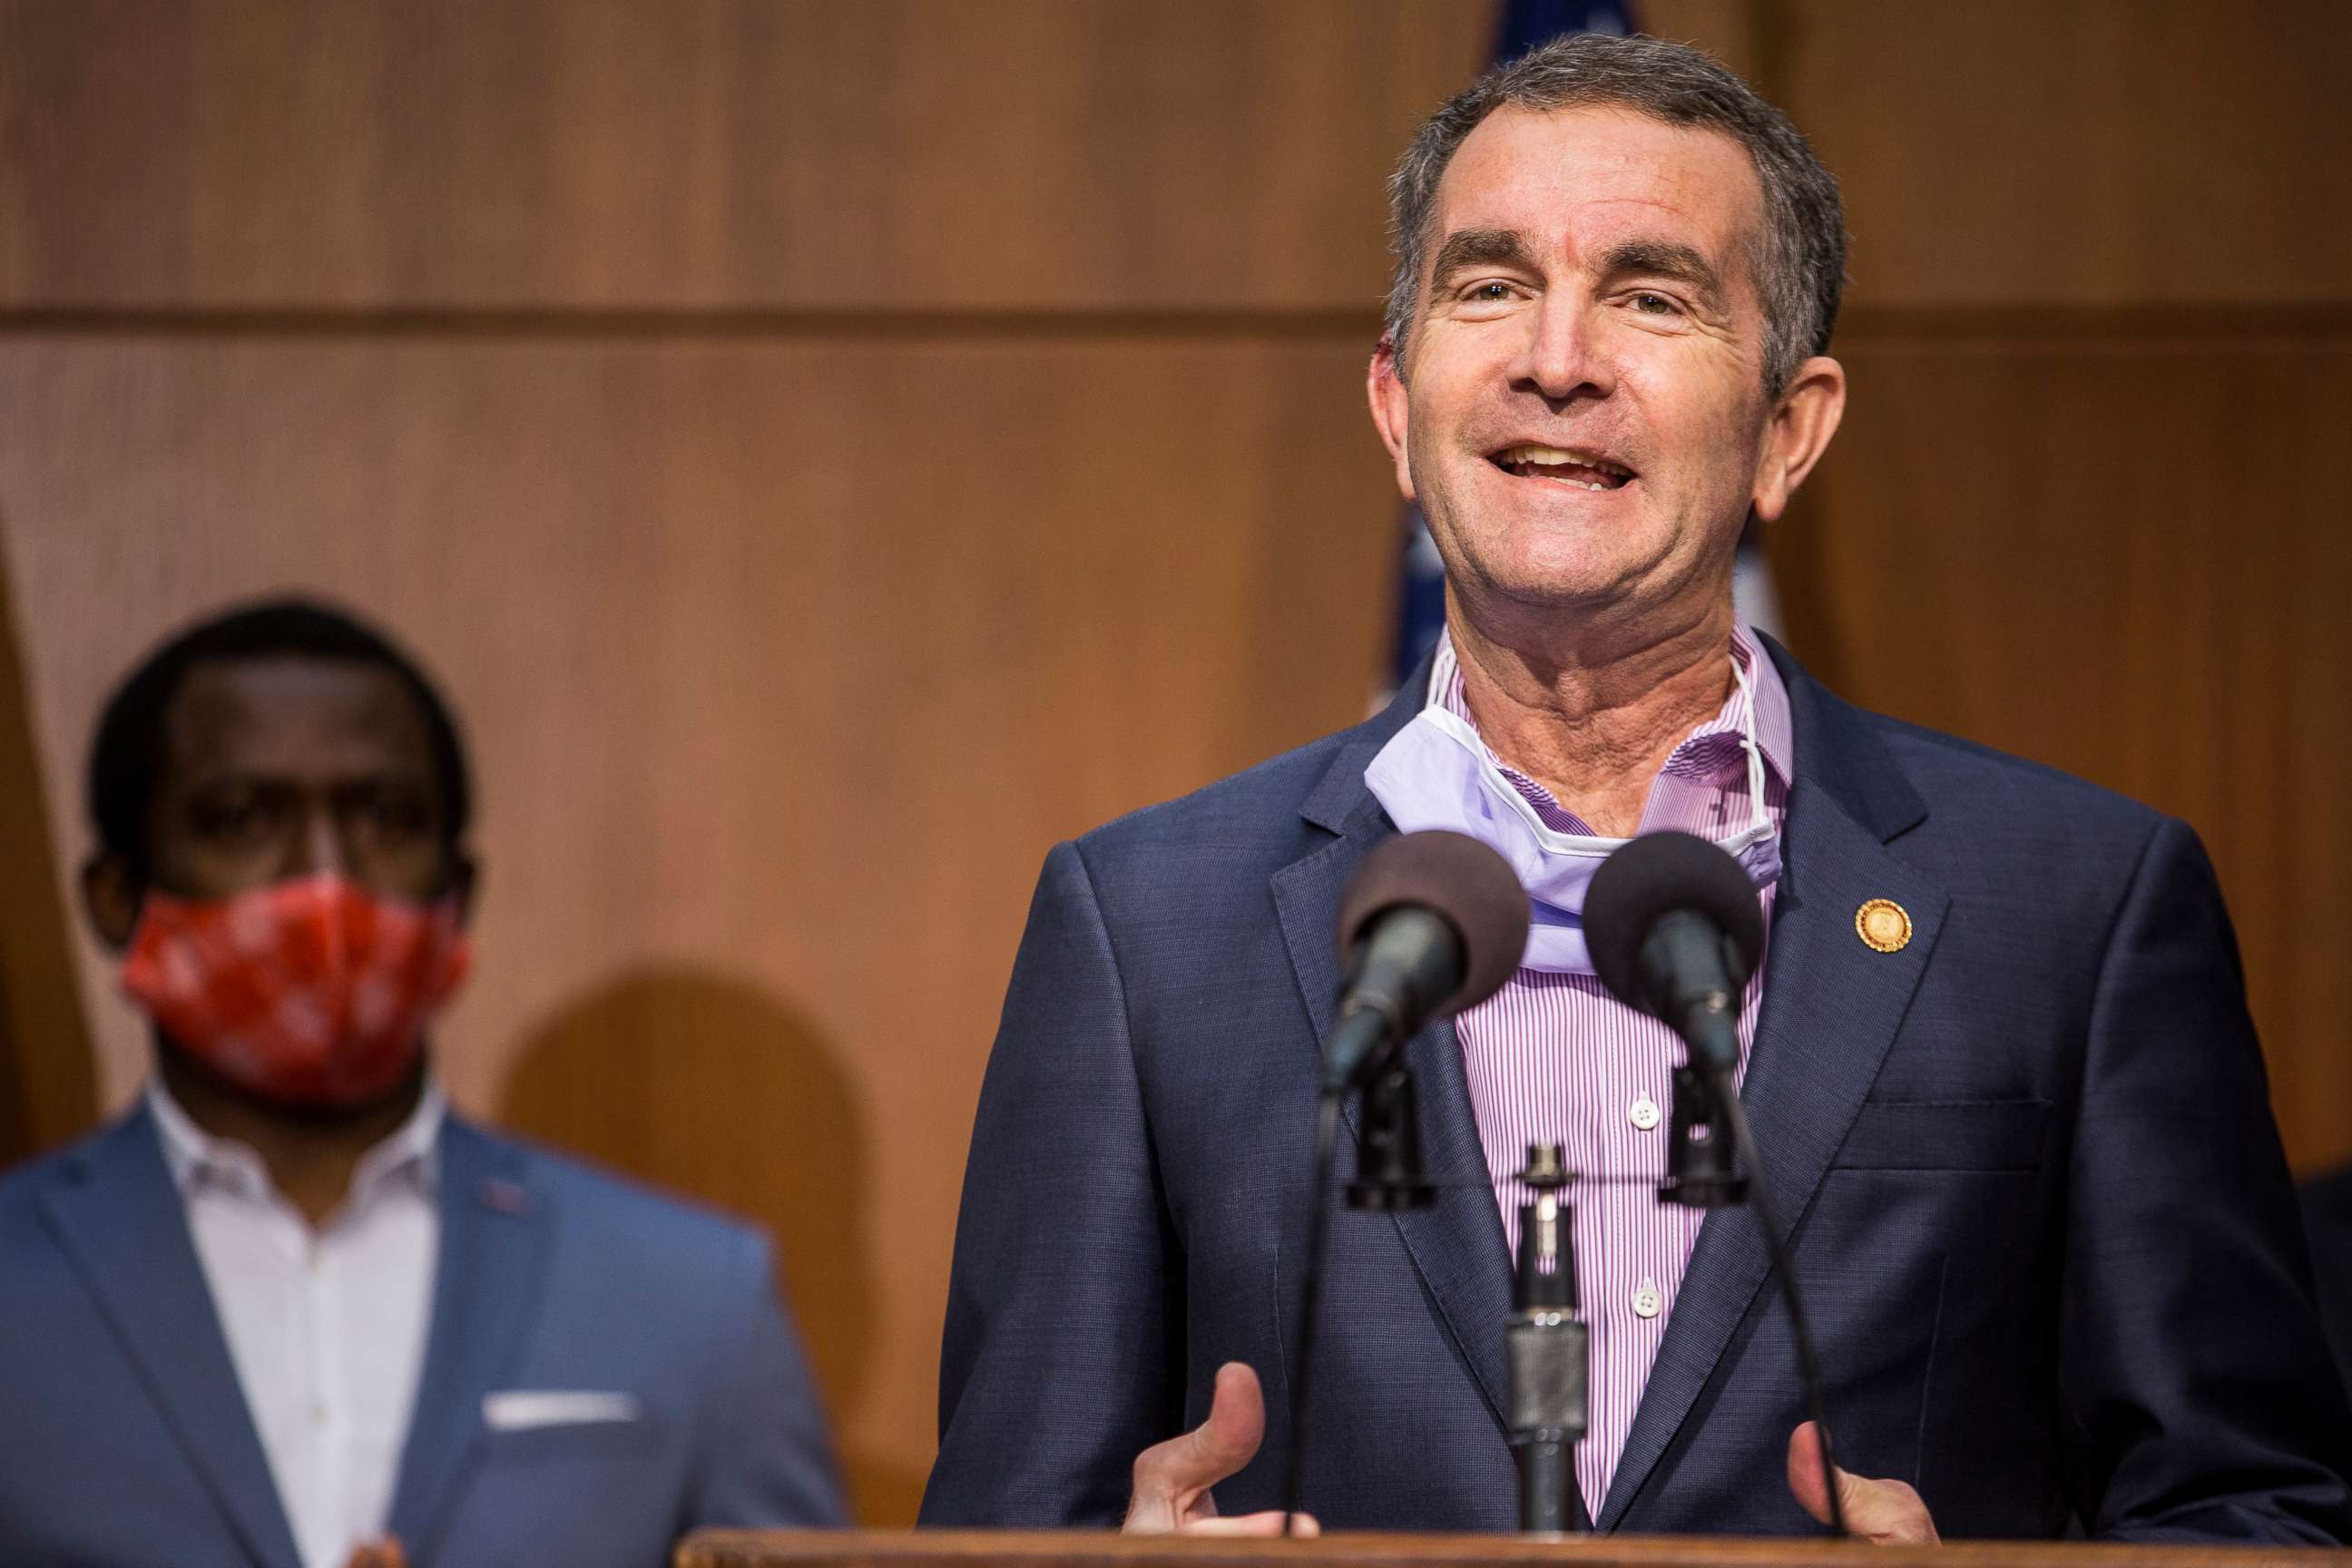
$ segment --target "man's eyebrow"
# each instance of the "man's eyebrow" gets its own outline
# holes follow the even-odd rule
[[[1693,289],[1702,308],[1719,315],[1726,308],[1727,295],[1722,278],[1710,261],[1698,250],[1685,244],[1661,240],[1631,240],[1620,244],[1602,255],[1600,275],[1605,279],[1620,279],[1631,277],[1651,277],[1680,282]]]
[[[1438,251],[1432,270],[1432,289],[1439,288],[1453,275],[1466,268],[1488,266],[1502,266],[1530,271],[1537,270],[1531,248],[1518,230],[1475,226],[1454,231],[1447,237]]]

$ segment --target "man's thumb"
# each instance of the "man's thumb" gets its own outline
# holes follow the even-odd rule
[[[1238,1471],[1255,1456],[1264,1436],[1265,1414],[1261,1386],[1254,1369],[1237,1361],[1221,1365],[1213,1384],[1212,1405],[1206,1419],[1190,1434],[1184,1447],[1186,1480],[1191,1485],[1211,1485]]]
[[[1928,1544],[1940,1539],[1924,1501],[1911,1486],[1902,1481],[1863,1478],[1837,1468],[1833,1478],[1824,1467],[1818,1427],[1810,1421],[1800,1424],[1791,1433],[1787,1459],[1787,1479],[1797,1502],[1820,1523],[1831,1523],[1828,1486],[1835,1483],[1847,1531],[1855,1538],[1885,1544]]]
[[[1818,1426],[1811,1420],[1801,1424],[1792,1431],[1787,1453],[1787,1479],[1790,1489],[1801,1508],[1819,1522],[1831,1523],[1827,1475],[1824,1469]]]
[[[1218,1369],[1209,1415],[1199,1426],[1145,1449],[1136,1459],[1128,1528],[1146,1532],[1176,1529],[1196,1514],[1214,1514],[1214,1506],[1202,1494],[1250,1462],[1264,1435],[1263,1396],[1255,1373],[1244,1363],[1229,1363]]]

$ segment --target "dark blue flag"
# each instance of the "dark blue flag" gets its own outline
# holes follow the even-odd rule
[[[1495,58],[1496,64],[1510,60],[1553,38],[1570,33],[1587,32],[1623,37],[1633,30],[1629,6],[1615,0],[1509,0],[1505,6]]]

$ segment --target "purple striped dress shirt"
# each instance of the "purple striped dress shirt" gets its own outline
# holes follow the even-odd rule
[[[1506,1231],[1516,1255],[1519,1205],[1533,1196],[1515,1178],[1530,1142],[1559,1142],[1570,1171],[1643,1182],[1574,1186],[1573,1245],[1580,1312],[1591,1327],[1591,1367],[1588,1435],[1576,1452],[1576,1476],[1591,1512],[1601,1507],[1671,1312],[1703,1215],[1657,1201],[1654,1184],[1664,1174],[1673,1073],[1685,1052],[1667,1026],[1613,1000],[1594,976],[1522,969],[1494,996],[1456,1018],[1473,1107]],[[1675,747],[1650,788],[1638,831],[1676,829],[1723,839],[1753,823],[1742,734],[1748,699],[1736,685],[1721,710]],[[1791,724],[1786,687],[1745,627],[1734,628],[1734,656],[1749,674],[1758,742],[1765,762],[1765,805],[1777,832],[1782,824],[1791,775]],[[1555,831],[1589,835],[1592,829],[1497,757],[1505,774]],[[1743,1073],[1764,977],[1761,964],[1742,996],[1738,1031]],[[1458,672],[1439,700],[1473,723]],[[1769,926],[1774,889],[1759,893]]]

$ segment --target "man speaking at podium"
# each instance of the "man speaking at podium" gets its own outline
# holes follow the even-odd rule
[[[2231,931],[2207,858],[2186,826],[2057,773],[1848,707],[1732,615],[1733,550],[1748,519],[1776,520],[1835,434],[1847,387],[1828,349],[1844,266],[1837,189],[1787,119],[1697,50],[1654,40],[1573,37],[1496,68],[1423,126],[1392,182],[1399,268],[1369,385],[1373,419],[1445,561],[1450,637],[1386,711],[1360,726],[1054,849],[1035,897],[982,1093],[964,1191],[943,1349],[940,1450],[923,1510],[931,1523],[1278,1531],[1304,1267],[1318,1039],[1338,983],[1334,911],[1351,868],[1402,824],[1517,835],[1523,857],[1591,856],[1599,841],[1674,826],[1738,853],[1770,920],[1769,950],[1741,1003],[1742,1089],[1817,1334],[1849,1525],[1877,1541],[2064,1535],[2329,1542],[2352,1530],[2344,1464],[2352,1423],[2328,1365]],[[1302,1503],[1325,1527],[1510,1530],[1517,1480],[1501,1413],[1514,1171],[1528,1142],[1562,1142],[1573,1170],[1655,1181],[1679,1047],[1664,1026],[1612,1000],[1567,943],[1538,942],[1500,994],[1412,1042],[1434,1207],[1333,1216],[1318,1331]],[[1575,1191],[1574,1262],[1591,1338],[1591,1423],[1574,1459],[1583,1520],[1601,1530],[1763,1533],[1815,1530],[1829,1510],[1789,1331],[1752,1214],[1664,1210],[1638,1181]],[[1528,808],[1479,817],[1465,802],[1499,788]]]

